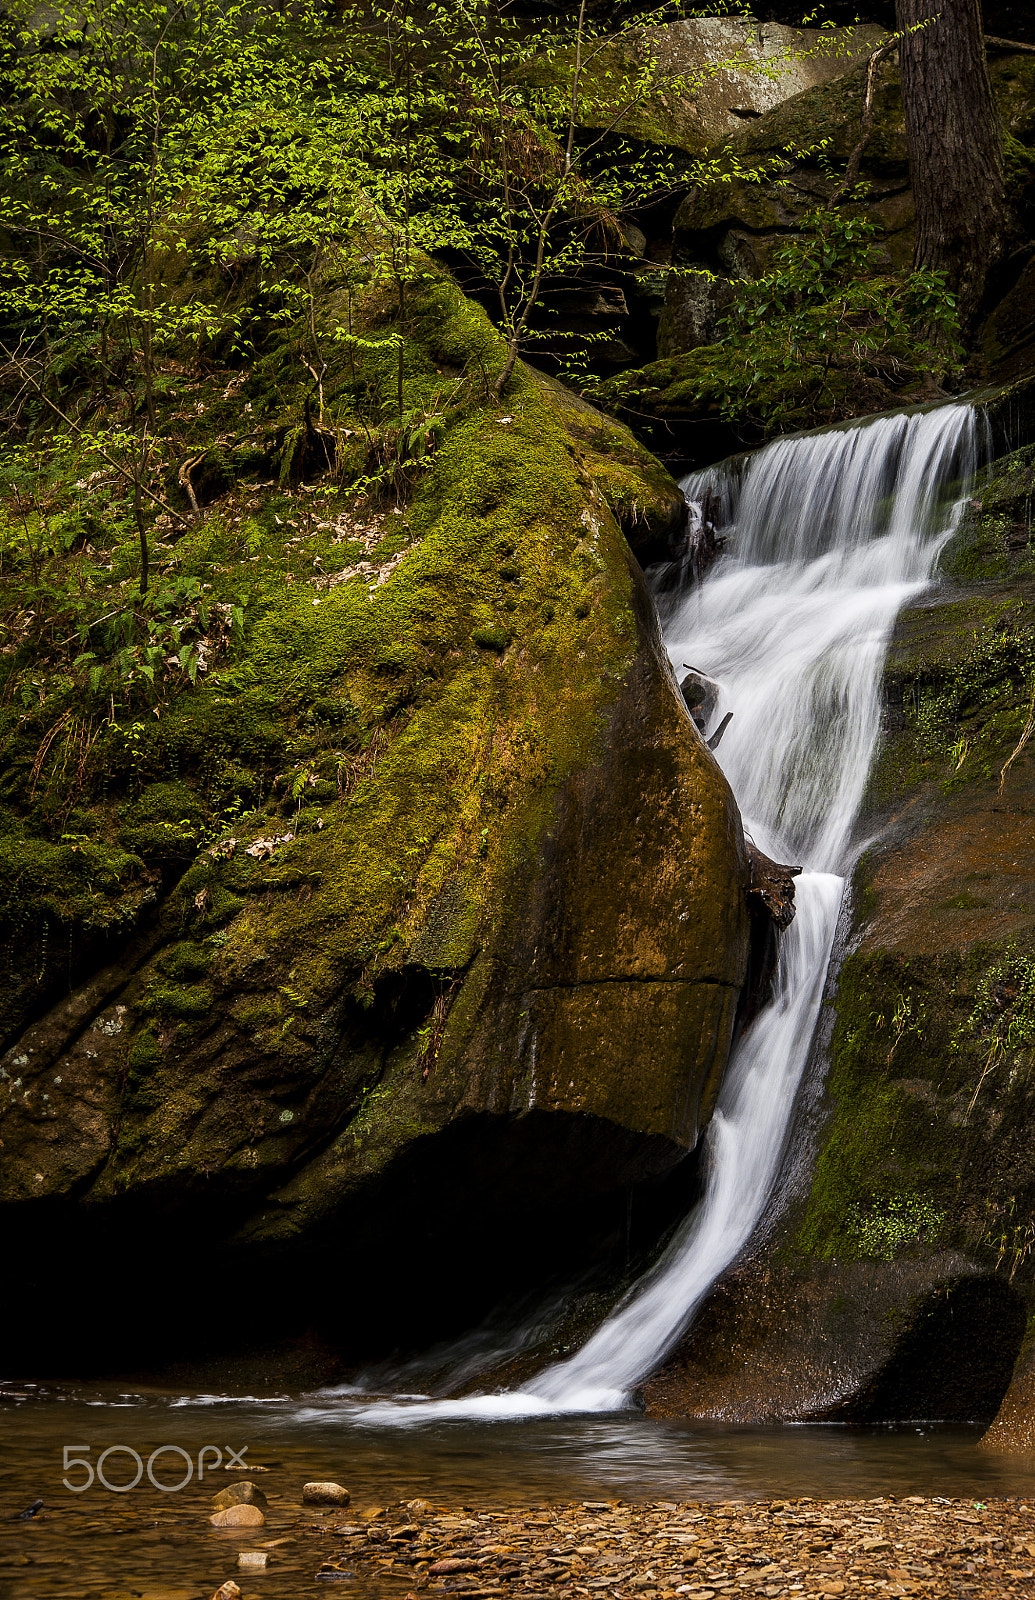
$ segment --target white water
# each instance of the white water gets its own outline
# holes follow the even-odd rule
[[[736,794],[749,837],[772,859],[804,866],[796,888],[797,917],[783,938],[774,996],[735,1049],[706,1138],[707,1181],[704,1196],[657,1262],[574,1356],[545,1370],[525,1391],[419,1403],[377,1402],[362,1408],[357,1419],[372,1423],[616,1410],[673,1345],[719,1274],[737,1257],[761,1220],[777,1176],[795,1099],[814,1031],[852,847],[852,833],[879,733],[879,679],[896,614],[930,579],[938,553],[958,519],[960,503],[945,499],[950,479],[964,492],[977,465],[979,417],[968,405],[951,405],[777,442],[754,454],[691,476],[682,486],[690,502],[711,501],[728,546],[702,586],[659,599],[667,646],[678,673],[685,662],[720,682],[723,693],[712,720],[735,713],[717,754]]]

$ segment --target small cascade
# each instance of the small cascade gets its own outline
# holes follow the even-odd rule
[[[410,1405],[382,1402],[363,1408],[362,1421],[403,1423],[447,1416],[512,1417],[547,1412],[609,1411],[627,1404],[630,1391],[665,1358],[716,1279],[744,1248],[765,1211],[779,1172],[796,1095],[815,1029],[863,792],[879,735],[881,672],[898,610],[929,582],[940,550],[955,528],[965,495],[985,450],[984,423],[975,408],[957,403],[786,439],[691,476],[681,485],[689,502],[706,507],[722,541],[722,553],[699,585],[689,563],[673,588],[671,568],[659,573],[656,588],[667,648],[678,673],[687,662],[721,688],[708,728],[734,713],[717,754],[736,794],[748,837],[773,860],[800,863],[796,919],[783,937],[773,996],[736,1047],[706,1136],[704,1195],[655,1264],[574,1356],[545,1370],[522,1392]]]

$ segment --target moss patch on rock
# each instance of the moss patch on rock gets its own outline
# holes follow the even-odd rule
[[[333,470],[306,457],[308,380],[290,336],[275,328],[249,370],[201,371],[161,402],[182,411],[185,455],[234,433],[229,406],[263,460],[258,472],[220,445],[235,481],[181,527],[156,517],[153,566],[200,664],[192,682],[171,651],[150,689],[136,680],[92,701],[50,642],[22,628],[4,662],[4,932],[11,964],[2,1096],[7,1200],[71,1206],[80,1225],[132,1229],[219,1215],[206,1250],[284,1250],[347,1225],[359,1245],[382,1225],[375,1193],[391,1197],[444,1131],[482,1117],[516,1177],[557,1145],[535,1174],[545,1215],[659,1174],[691,1148],[717,1094],[746,959],[745,863],[737,809],[719,770],[684,714],[622,526],[658,538],[682,512],[676,486],[624,429],[520,365],[501,404],[488,396],[505,351],[484,314],[431,266],[410,295],[401,357],[408,404],[435,422],[418,457],[399,451],[396,346],[337,356],[325,379],[322,436],[334,440]],[[135,548],[118,483],[106,482],[107,530],[82,564],[54,538],[46,556],[49,583],[88,583],[94,601],[117,603],[133,580]],[[322,338],[347,311],[373,334],[395,314],[376,291],[357,309],[331,274],[319,289]],[[75,509],[65,478],[39,498],[40,529]]]

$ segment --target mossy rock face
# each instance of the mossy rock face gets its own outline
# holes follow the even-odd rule
[[[942,555],[946,576],[900,617],[885,670],[886,732],[860,831],[873,840],[856,869],[849,953],[828,988],[827,1079],[806,1104],[780,1216],[767,1240],[727,1277],[675,1358],[647,1389],[653,1410],[754,1419],[826,1417],[866,1421],[922,1416],[992,1421],[1011,1377],[1035,1294],[1035,1163],[1030,1134],[1035,1112],[1035,761],[1026,741],[1035,669],[1031,528],[1035,464],[1030,446],[998,462]],[[1035,1398],[1024,1362],[991,1440],[1012,1448],[1035,1437]]]
[[[830,203],[861,134],[867,70],[850,52],[839,57],[838,75],[773,104],[708,150],[719,171],[692,187],[673,224],[673,260],[685,274],[670,274],[658,326],[658,355],[677,359],[712,343],[734,279],[754,279],[767,272],[774,247],[797,228],[805,214]],[[872,129],[862,158],[860,199],[839,207],[847,215],[862,216],[878,226],[883,270],[904,275],[912,268],[915,217],[910,183],[897,58],[891,55],[877,66]],[[1018,220],[1019,237],[1028,236],[1035,195],[1032,172],[1035,113],[1035,76],[1029,56],[995,51],[990,57],[990,76],[1006,139],[1008,196]],[[1010,380],[1028,368],[1035,334],[1033,276],[1027,268],[989,317],[979,337],[987,375],[994,381]],[[710,391],[696,399],[681,373],[669,381],[648,367],[634,403],[650,416],[710,415]],[[843,414],[857,414],[896,403],[895,398],[862,391]],[[622,373],[615,382],[625,386],[634,376]]]
[[[52,1282],[76,1283],[99,1310],[93,1360],[116,1361],[130,1293],[167,1305],[171,1293],[256,1262],[293,1277],[271,1317],[301,1327],[321,1318],[339,1347],[368,1352],[399,1334],[373,1323],[391,1301],[393,1247],[403,1229],[420,1258],[408,1281],[418,1300],[437,1283],[433,1238],[496,1242],[500,1271],[479,1273],[471,1293],[502,1293],[509,1244],[526,1251],[526,1287],[537,1283],[537,1249],[568,1270],[628,1204],[628,1189],[663,1174],[693,1149],[720,1082],[747,960],[746,865],[738,812],[720,771],[685,714],[623,526],[655,539],[676,526],[683,504],[667,473],[621,428],[521,366],[501,405],[477,397],[457,409],[399,505],[358,507],[342,495],[264,485],[231,490],[175,543],[180,570],[207,573],[214,604],[243,603],[247,633],[236,664],[135,720],[102,724],[97,765],[81,769],[76,840],[49,844],[50,813],[29,795],[45,706],[13,725],[3,840],[13,967],[0,1098],[4,1202],[26,1244],[9,1269],[40,1309],[24,1341],[43,1336],[49,1314],[36,1263],[45,1256]],[[405,378],[415,396],[441,391],[443,370],[498,371],[503,351],[485,316],[431,271],[412,303]],[[287,350],[256,365],[243,390],[275,434],[299,397]],[[332,1310],[317,1308],[325,1250],[344,1272]],[[326,383],[346,423],[356,394],[345,363]],[[146,1241],[156,1268],[130,1280],[117,1264]],[[202,1340],[177,1313],[155,1339]],[[354,1272],[368,1285],[360,1305],[348,1293]],[[22,887],[34,851],[47,870]],[[67,805],[56,768],[50,804]],[[428,1338],[449,1319],[429,1308]],[[485,1311],[453,1295],[455,1315]]]

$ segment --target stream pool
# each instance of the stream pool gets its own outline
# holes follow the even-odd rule
[[[749,1500],[762,1497],[1035,1496],[1035,1458],[1002,1458],[978,1450],[979,1428],[920,1426],[860,1430],[825,1425],[758,1429],[649,1419],[635,1412],[491,1422],[444,1420],[412,1427],[357,1425],[348,1399],[316,1395],[237,1398],[82,1385],[3,1386],[0,1396],[0,1600],[207,1600],[228,1577],[240,1582],[244,1599],[299,1600],[342,1588],[316,1579],[319,1560],[304,1534],[272,1549],[265,1572],[237,1571],[237,1553],[288,1537],[301,1511],[300,1486],[309,1479],[334,1479],[351,1489],[353,1512],[417,1497],[453,1508],[605,1500]],[[234,1479],[208,1451],[203,1482],[197,1482],[197,1456],[204,1445],[238,1453],[268,1497],[267,1526],[258,1530],[214,1531],[207,1524],[211,1495]],[[401,1583],[360,1576],[345,1586],[352,1595],[404,1600]],[[63,1486],[86,1479],[86,1467],[62,1467],[66,1445],[70,1459],[86,1458],[115,1487],[94,1484],[79,1494]],[[148,1461],[156,1478],[171,1486],[191,1474],[181,1489],[162,1491],[148,1481]],[[14,1520],[36,1499],[45,1504],[31,1521]]]

